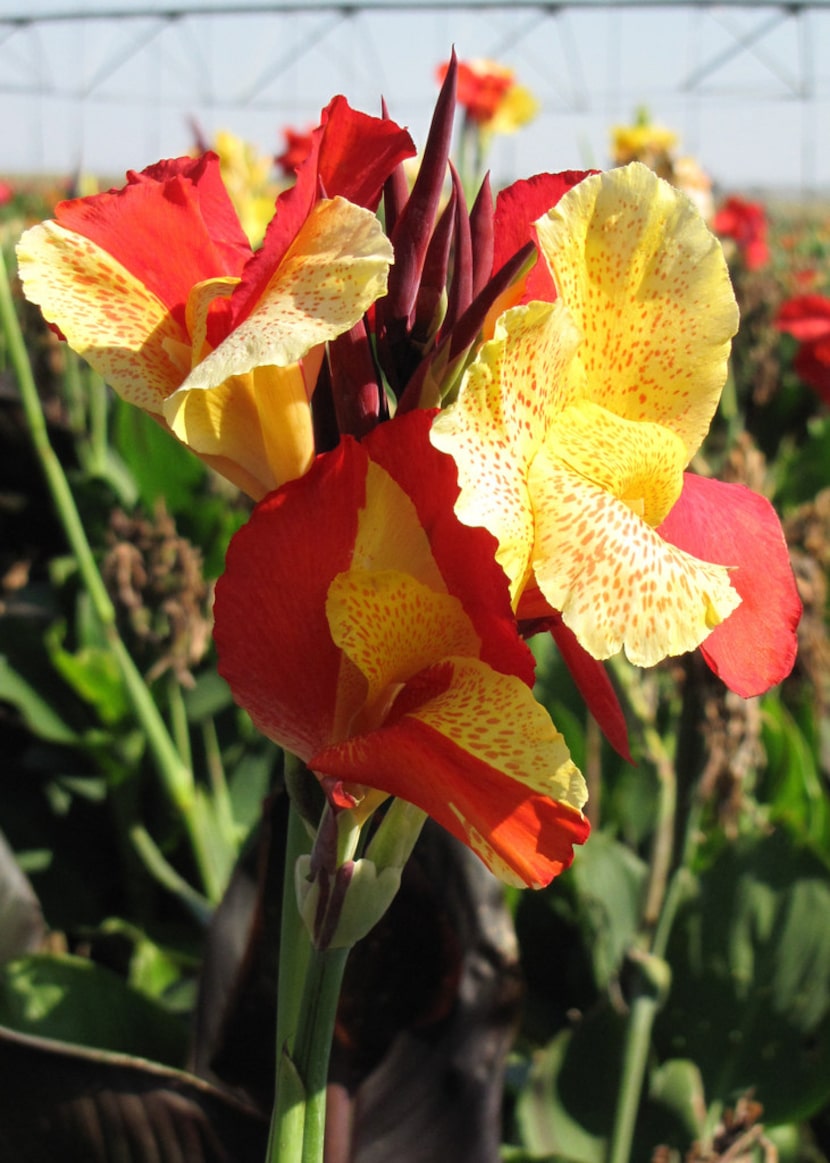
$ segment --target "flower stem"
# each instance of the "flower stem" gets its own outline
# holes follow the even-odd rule
[[[328,1067],[338,1001],[348,949],[313,950],[297,906],[294,879],[297,858],[310,850],[310,840],[299,812],[292,804],[289,813],[280,939],[277,1030],[277,1086],[266,1163],[321,1163],[323,1155]]]
[[[63,468],[50,443],[45,419],[13,299],[4,257],[0,250],[0,321],[6,340],[9,356],[16,375],[29,432],[57,513],[110,650],[116,662],[136,719],[143,731],[164,789],[183,820],[203,885],[209,890],[211,883],[208,843],[197,823],[194,812],[194,785],[191,769],[181,760],[152,695],[117,631],[115,610],[98,568]]]

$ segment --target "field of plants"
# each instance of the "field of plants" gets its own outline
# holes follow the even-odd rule
[[[699,650],[672,651],[652,665],[632,665],[621,652],[596,665],[609,677],[588,713],[585,675],[545,618],[520,624],[536,659],[535,697],[556,725],[587,786],[590,835],[563,873],[538,889],[502,885],[468,847],[428,820],[387,912],[347,952],[327,1072],[326,1163],[545,1161],[563,1163],[829,1163],[830,1115],[830,208],[751,201],[718,195],[712,225],[723,245],[741,315],[719,406],[690,467],[699,477],[747,486],[772,503],[782,523],[801,603],[797,660],[784,681],[749,699],[728,688]],[[291,1006],[309,956],[288,914],[295,908],[287,789],[308,819],[322,810],[319,782],[254,725],[218,672],[212,606],[229,543],[265,490],[242,488],[171,435],[168,423],[117,394],[77,351],[75,315],[47,322],[21,289],[14,249],[24,231],[51,217],[70,188],[14,181],[3,191],[0,296],[0,829],[0,1158],[27,1163],[312,1160],[314,1147],[277,1146],[269,1132],[276,1076],[284,1097],[295,1082],[281,1006]],[[225,156],[224,177],[241,214],[262,206],[267,176]],[[765,623],[779,616],[761,581],[753,597],[760,656]],[[272,600],[294,609],[289,551]],[[332,760],[328,812],[340,821],[346,800]],[[317,665],[313,638],[291,681],[303,688]],[[316,448],[334,456],[322,405],[314,414]],[[459,320],[457,278],[432,301]],[[453,198],[483,161],[469,143]],[[464,233],[457,224],[446,248],[461,271]],[[307,519],[325,541],[331,522],[312,508]],[[331,361],[327,391],[336,393],[342,357]],[[256,590],[247,612],[259,627]],[[115,290],[103,312],[122,309]],[[311,585],[298,564],[296,588]],[[472,238],[483,215],[471,210]]]

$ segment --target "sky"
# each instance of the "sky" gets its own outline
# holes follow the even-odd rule
[[[383,95],[393,117],[422,143],[437,90],[434,71],[454,44],[460,58],[490,57],[510,66],[541,102],[536,120],[517,135],[495,141],[490,161],[496,183],[541,171],[608,165],[611,125],[630,122],[639,105],[680,135],[680,152],[694,155],[724,192],[782,188],[800,194],[830,190],[830,0],[795,15],[771,6],[740,8],[647,7],[535,8],[514,3],[495,8],[353,9],[352,14],[310,7],[291,14],[228,12],[164,20],[150,11],[172,7],[157,0],[36,0],[26,8],[17,0],[0,0],[0,174],[85,171],[111,177],[190,150],[193,118],[209,138],[217,129],[229,129],[268,153],[280,152],[283,126],[310,127],[334,93],[344,93],[354,107],[377,113]],[[88,12],[87,19],[10,24],[13,17]]]

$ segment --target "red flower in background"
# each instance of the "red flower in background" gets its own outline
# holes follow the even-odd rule
[[[737,196],[730,196],[715,214],[713,228],[721,237],[730,238],[734,241],[747,269],[756,270],[763,266],[769,261],[770,256],[767,240],[768,227],[765,209],[761,204],[749,201]]]
[[[285,145],[283,152],[275,157],[275,163],[282,171],[284,175],[293,178],[297,169],[304,162],[311,152],[313,144],[313,130],[299,131],[286,126],[282,131]]]
[[[778,329],[791,335],[801,343],[793,365],[800,378],[816,390],[825,402],[830,403],[830,298],[813,293],[793,297],[782,305],[775,320],[775,325]]]

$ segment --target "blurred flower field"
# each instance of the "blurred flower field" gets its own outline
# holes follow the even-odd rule
[[[711,221],[724,246],[741,315],[720,407],[691,467],[702,476],[748,486],[771,501],[782,520],[803,609],[793,673],[763,696],[745,699],[725,688],[697,651],[639,670],[618,654],[606,666],[627,721],[630,762],[607,742],[549,633],[530,638],[537,664],[536,695],[557,725],[588,785],[591,837],[552,885],[530,893],[499,885],[468,850],[428,823],[391,909],[348,960],[330,1066],[328,1163],[434,1160],[587,1163],[712,1163],[716,1160],[829,1163],[830,1152],[830,206],[765,203],[714,190]],[[283,902],[282,849],[292,762],[254,727],[216,670],[211,603],[231,537],[249,518],[252,502],[143,412],[117,397],[22,297],[13,250],[23,231],[51,215],[70,187],[35,182],[8,187],[0,217],[7,281],[0,331],[0,727],[3,757],[0,792],[0,1158],[26,1160],[263,1160],[274,1084],[276,962]],[[248,207],[239,217],[256,246],[261,215],[288,180],[247,155],[228,189]],[[94,592],[71,544],[67,510],[56,504],[55,479],[67,480],[103,589]],[[484,165],[487,141],[469,110],[463,184]],[[20,377],[30,367],[40,411],[25,402]],[[302,162],[302,133],[285,140],[294,166]],[[169,756],[155,723],[164,723],[176,750]],[[146,694],[129,685],[124,652]]]

